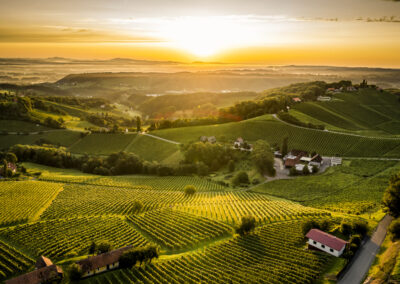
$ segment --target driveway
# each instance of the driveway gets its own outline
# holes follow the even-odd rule
[[[392,219],[389,215],[386,215],[380,222],[377,228],[370,239],[369,237],[366,242],[360,247],[353,259],[348,269],[343,276],[338,282],[340,284],[360,284],[363,280],[373,262],[378,251],[385,238],[387,231],[387,229]]]

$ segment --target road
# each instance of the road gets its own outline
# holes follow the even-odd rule
[[[400,137],[380,137],[368,136],[350,133],[336,131],[328,130],[323,130],[305,127],[292,124],[282,120],[279,118],[278,118],[276,114],[271,115],[278,121],[290,126],[302,129],[310,130],[313,131],[333,133],[341,135],[352,136],[364,138],[384,140],[400,140]]]
[[[182,144],[181,143],[174,141],[159,137],[159,136],[152,135],[147,133],[143,133],[143,132],[140,134],[144,135],[160,140],[173,144],[178,145]]]
[[[386,215],[380,222],[372,237],[367,240],[359,249],[353,259],[353,260],[348,269],[343,276],[338,282],[338,284],[358,284],[362,282],[365,276],[373,262],[378,251],[385,238],[387,231],[387,229],[392,219],[389,215]]]

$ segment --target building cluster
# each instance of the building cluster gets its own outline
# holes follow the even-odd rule
[[[30,284],[51,283],[59,283],[63,279],[64,275],[62,268],[56,265],[49,259],[43,256],[40,256],[35,265],[35,270],[12,279],[6,281],[5,284]]]
[[[243,151],[247,151],[251,152],[253,149],[253,148],[252,144],[247,143],[242,137],[240,137],[236,139],[233,145],[233,148],[236,149]]]
[[[275,157],[283,159],[284,165],[287,168],[295,168],[297,172],[302,172],[304,169],[304,167],[308,167],[309,172],[312,173],[314,167],[317,167],[318,169],[322,166],[324,162],[322,156],[316,153],[315,153],[311,155],[306,151],[299,150],[293,149],[288,154],[283,157],[282,158],[282,154],[278,151],[275,152]]]
[[[35,270],[6,281],[5,284],[29,284],[52,283],[60,283],[64,277],[64,273],[62,268],[52,263],[51,259],[42,256],[36,261]],[[86,258],[77,262],[78,266],[80,267],[83,278],[102,273],[111,270],[119,268],[119,260],[124,252],[133,248],[133,246],[129,246],[121,248],[115,250]]]
[[[212,144],[216,143],[217,141],[216,137],[214,136],[206,137],[208,136],[201,136],[200,139],[200,141],[206,143],[204,142],[208,142]]]

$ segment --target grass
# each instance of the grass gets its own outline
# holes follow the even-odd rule
[[[161,162],[168,159],[169,157],[173,155],[180,150],[178,145],[173,144],[153,138],[148,136],[142,135],[137,135],[127,147],[124,151],[130,152],[136,154],[146,160],[151,161]]]
[[[72,146],[69,150],[73,153],[83,154],[102,155],[106,155],[124,150],[135,137],[135,135],[125,134],[108,134],[94,133],[85,137]]]
[[[25,144],[30,145],[34,144],[42,139],[56,145],[66,146],[67,147],[75,142],[80,139],[80,133],[75,131],[63,130],[59,130],[55,131],[39,134],[32,134],[28,135],[28,134],[15,135],[9,134],[11,135],[0,135],[0,149],[6,149],[14,145],[19,144]]]
[[[48,130],[51,129],[44,126],[35,124],[30,122],[14,120],[0,120],[0,131],[15,132],[32,132]]]

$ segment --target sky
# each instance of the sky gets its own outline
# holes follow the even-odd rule
[[[0,57],[63,57],[93,59],[126,58],[188,62],[198,61],[278,65],[296,64],[317,65],[394,67],[400,67],[400,0],[245,0],[204,0],[200,1],[184,0],[130,0],[78,0],[63,1],[59,0],[0,0]]]

